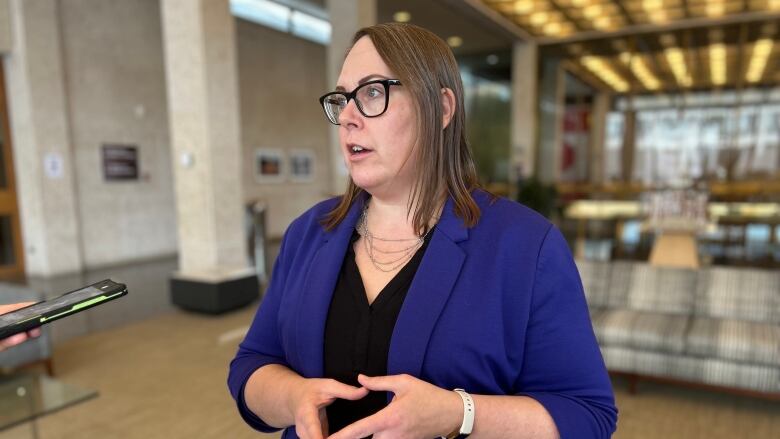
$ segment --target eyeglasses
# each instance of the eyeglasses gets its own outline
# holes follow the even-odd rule
[[[348,104],[350,100],[354,99],[357,107],[361,114],[366,117],[376,117],[382,115],[386,111],[389,100],[389,90],[392,85],[401,85],[400,80],[390,79],[383,79],[379,80],[373,80],[360,85],[351,92],[331,92],[319,98],[321,104],[329,121],[335,125],[340,125],[339,121],[339,117],[341,113]]]

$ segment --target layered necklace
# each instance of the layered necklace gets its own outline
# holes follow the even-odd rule
[[[411,260],[414,255],[422,246],[426,238],[433,228],[432,226],[422,237],[403,239],[390,239],[378,237],[374,235],[368,230],[367,221],[368,210],[366,205],[356,227],[358,233],[363,239],[366,251],[371,261],[375,268],[385,273],[392,272],[401,267]],[[383,245],[381,244],[378,247],[377,243],[393,243],[396,245],[403,243],[406,247],[391,249],[393,250],[379,248]]]

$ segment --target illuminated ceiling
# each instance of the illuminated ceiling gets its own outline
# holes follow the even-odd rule
[[[547,51],[565,57],[570,70],[597,86],[619,93],[644,93],[776,85],[780,83],[778,64],[778,29],[780,25],[780,0],[481,0],[484,4],[498,12],[542,44]]]

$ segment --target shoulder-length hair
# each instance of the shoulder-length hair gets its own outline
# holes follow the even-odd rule
[[[417,173],[408,206],[408,214],[414,206],[413,225],[418,235],[427,232],[429,223],[449,194],[454,200],[454,211],[468,227],[473,227],[479,219],[480,211],[470,193],[479,186],[473,158],[465,137],[465,116],[462,80],[453,54],[445,42],[431,32],[415,25],[400,23],[385,23],[364,28],[357,31],[352,40],[352,46],[365,35],[369,37],[380,56],[401,82],[404,88],[410,92],[415,106],[418,136],[415,151],[417,162]],[[325,216],[321,224],[330,231],[344,219],[352,204],[362,191],[350,178],[348,188],[336,207]],[[447,127],[443,129],[442,88],[451,88],[456,100],[455,111]]]

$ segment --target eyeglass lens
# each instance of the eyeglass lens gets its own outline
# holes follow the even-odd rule
[[[384,83],[367,83],[355,90],[355,100],[359,110],[365,117],[374,117],[380,115],[385,111],[387,103],[386,94],[386,89]],[[323,103],[327,115],[333,123],[338,123],[339,116],[348,103],[347,98],[344,94],[337,93],[327,96]]]

